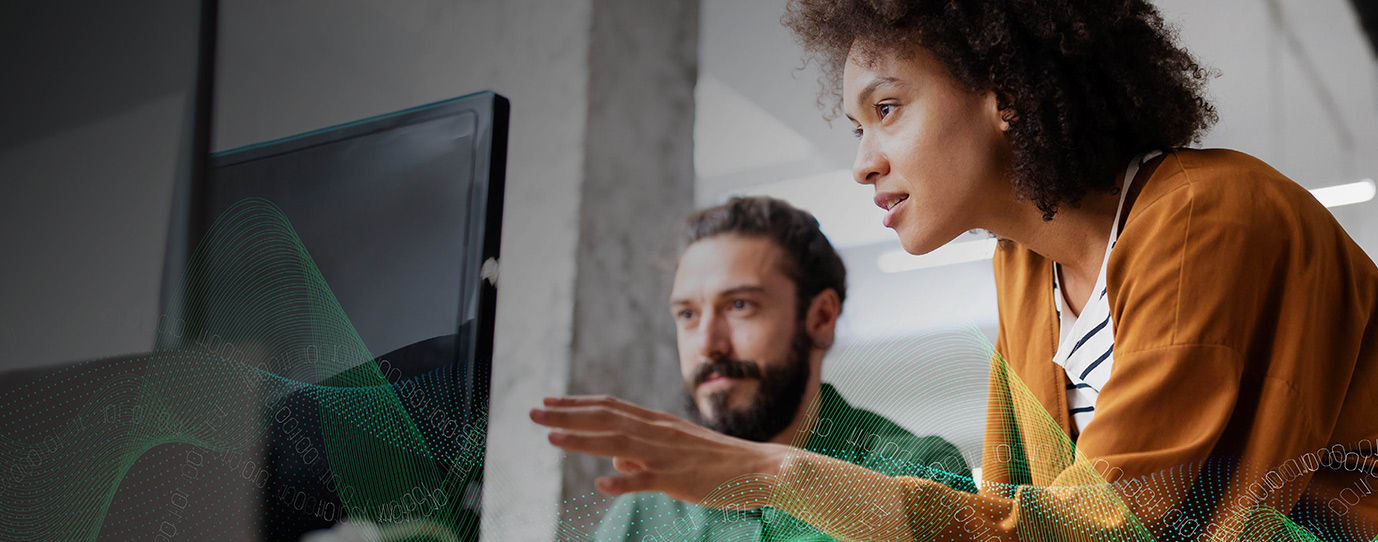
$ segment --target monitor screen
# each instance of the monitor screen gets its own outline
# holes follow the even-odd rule
[[[213,155],[200,211],[202,240],[193,258],[184,314],[200,334],[222,340],[233,337],[238,349],[263,349],[272,361],[256,367],[287,384],[264,389],[268,475],[262,508],[266,538],[291,538],[353,515],[387,523],[398,516],[436,517],[425,510],[444,511],[445,523],[476,535],[477,510],[481,464],[492,340],[507,114],[507,100],[493,93],[480,93]],[[369,394],[372,388],[390,389],[386,395]]]

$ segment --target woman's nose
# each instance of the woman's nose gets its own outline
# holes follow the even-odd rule
[[[854,163],[852,168],[855,181],[861,184],[872,184],[888,173],[888,163],[884,158],[864,136],[862,142],[859,144]]]

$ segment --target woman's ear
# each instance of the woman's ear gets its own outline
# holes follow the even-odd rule
[[[994,91],[988,91],[984,94],[983,101],[983,108],[986,112],[991,120],[1001,132],[1008,132],[1013,124],[1018,121],[1019,117],[1018,113],[1010,107],[1001,107],[1000,100]],[[1007,104],[1010,100],[1005,100]]]
[[[834,342],[836,322],[840,314],[840,300],[835,290],[828,288],[814,296],[806,315],[805,329],[815,347],[823,349],[830,348]]]
[[[1017,122],[1019,117],[1017,113],[1010,109],[1001,111],[1001,121],[1000,128],[1002,132],[1007,132],[1010,130],[1013,123]]]

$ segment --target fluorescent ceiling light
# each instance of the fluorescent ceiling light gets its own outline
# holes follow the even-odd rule
[[[1375,182],[1371,179],[1363,179],[1356,182],[1310,190],[1311,194],[1327,208],[1366,202],[1374,198],[1375,194]]]
[[[873,204],[873,188],[855,183],[850,169],[837,169],[808,176],[742,188],[722,194],[719,200],[724,201],[732,195],[764,195],[781,199],[814,215],[819,222],[822,231],[838,250],[884,242],[895,243],[897,238],[893,231],[883,226],[884,211]]]
[[[901,250],[884,251],[878,258],[877,265],[882,272],[894,273],[983,260],[992,258],[999,239],[991,238],[977,241],[966,241],[947,244],[925,255],[915,256]]]

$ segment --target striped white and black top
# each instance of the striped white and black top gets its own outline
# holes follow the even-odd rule
[[[1162,153],[1154,151],[1132,161],[1126,171],[1115,218],[1095,285],[1090,297],[1075,317],[1064,307],[1064,297],[1059,278],[1061,274],[1060,266],[1054,262],[1053,283],[1055,306],[1058,315],[1060,340],[1053,361],[1064,369],[1070,382],[1066,390],[1071,420],[1079,433],[1094,418],[1097,396],[1110,377],[1113,365],[1114,324],[1111,318],[1106,287],[1106,270],[1110,254],[1119,234],[1118,228],[1126,194],[1141,164]]]

